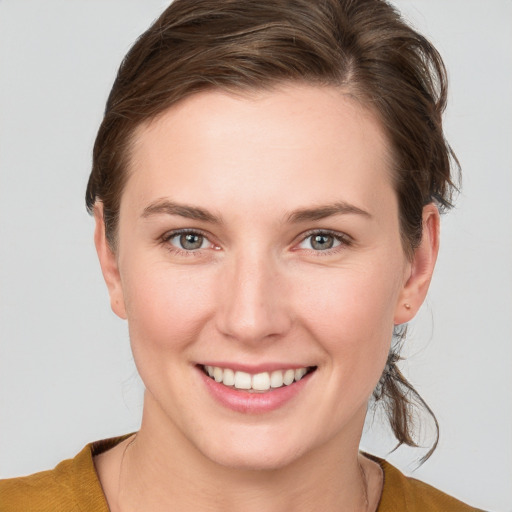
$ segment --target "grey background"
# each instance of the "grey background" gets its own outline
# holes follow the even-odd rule
[[[74,455],[89,441],[138,429],[143,393],[129,350],[126,325],[111,313],[92,242],[93,221],[86,215],[83,200],[94,137],[117,66],[131,44],[168,3],[160,0],[0,0],[0,477],[15,476],[53,467],[60,460]],[[512,511],[512,147],[512,2],[508,0],[403,0],[395,2],[413,23],[435,43],[445,59],[451,79],[450,103],[446,119],[446,132],[463,165],[464,187],[456,210],[444,218],[441,254],[429,297],[410,331],[404,370],[437,414],[443,432],[438,450],[414,475],[470,503],[491,510]],[[378,418],[364,436],[362,447],[384,456],[394,446],[387,432],[378,427]],[[402,448],[388,458],[409,474],[422,452]]]

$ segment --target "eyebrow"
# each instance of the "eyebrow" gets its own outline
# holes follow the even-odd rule
[[[179,216],[193,220],[197,220],[214,224],[222,224],[222,219],[218,216],[204,209],[199,207],[176,203],[171,200],[158,200],[144,208],[141,217],[146,218],[156,215],[162,214]],[[347,202],[342,201],[311,208],[304,208],[296,210],[287,215],[286,220],[290,223],[295,223],[320,220],[334,215],[345,214],[354,214],[361,215],[368,218],[372,218],[372,215],[366,211]]]
[[[217,224],[222,224],[221,218],[204,209],[198,207],[180,204],[167,200],[159,200],[153,203],[152,203],[143,210],[141,217],[146,218],[154,215],[163,214],[179,216],[190,219],[202,221]]]
[[[288,222],[295,223],[306,221],[311,221],[320,220],[334,215],[343,214],[352,214],[361,215],[368,218],[372,218],[372,215],[368,212],[347,202],[341,201],[330,204],[311,208],[299,209],[289,214],[288,218]]]

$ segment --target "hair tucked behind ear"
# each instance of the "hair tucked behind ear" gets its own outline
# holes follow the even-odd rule
[[[414,437],[414,423],[413,419],[416,413],[426,412],[432,419],[435,426],[435,439],[429,450],[420,460],[420,464],[426,461],[436,449],[439,439],[439,425],[436,417],[432,410],[399,369],[397,363],[403,359],[400,355],[400,350],[406,335],[407,326],[396,326],[394,336],[394,342],[391,347],[385,367],[380,380],[373,393],[373,398],[376,404],[383,407],[387,415],[392,431],[398,442],[393,451],[403,444],[413,447],[420,447]]]

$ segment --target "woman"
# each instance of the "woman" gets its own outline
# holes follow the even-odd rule
[[[398,339],[425,299],[438,252],[439,210],[450,207],[454,180],[450,173],[451,150],[444,139],[440,117],[447,99],[444,66],[435,49],[382,1],[217,2],[176,0],[135,44],[120,67],[96,141],[86,204],[96,220],[95,243],[114,313],[128,321],[135,362],[146,388],[142,426],[136,434],[90,445],[72,461],[63,462],[54,471],[2,483],[3,510],[67,510],[73,506],[88,510],[280,510],[476,510],[437,490],[405,477],[386,462],[358,451],[369,397],[385,403],[398,444],[416,445],[410,422],[409,397],[422,401],[396,368]]]

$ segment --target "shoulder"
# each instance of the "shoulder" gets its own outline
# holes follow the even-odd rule
[[[399,510],[405,512],[483,512],[478,509],[466,504],[426,483],[404,475],[396,468],[386,461],[372,457],[371,458],[380,464],[383,470],[384,476],[384,484],[380,503],[377,512],[390,512]]]
[[[124,437],[88,444],[76,457],[61,462],[54,469],[23,477],[0,480],[0,512],[82,512],[86,510],[93,510],[97,512],[108,512],[108,506],[98,479],[93,460],[93,456],[113,446],[125,438]]]
[[[71,460],[61,462],[54,470],[45,471],[24,477],[0,480],[0,512],[11,512],[23,510],[32,511],[68,510],[73,511],[78,510],[73,495],[71,481]]]

